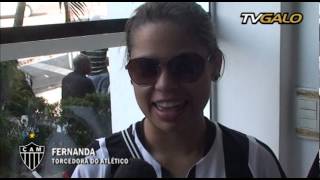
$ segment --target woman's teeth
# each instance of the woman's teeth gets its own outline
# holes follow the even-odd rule
[[[185,102],[183,101],[164,101],[160,102],[156,102],[155,104],[157,108],[164,109],[174,108],[179,106],[183,104]]]

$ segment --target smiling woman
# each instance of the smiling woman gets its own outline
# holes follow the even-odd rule
[[[285,177],[279,162],[269,147],[257,139],[228,128],[206,117],[203,112],[206,104],[209,99],[211,90],[211,82],[219,79],[223,55],[217,44],[212,23],[209,16],[198,4],[189,2],[180,3],[154,2],[144,4],[137,8],[133,16],[127,21],[126,28],[127,60],[126,68],[130,76],[137,103],[144,116],[142,120],[133,124],[126,129],[109,137],[102,137],[94,141],[97,156],[87,158],[110,158],[115,157],[141,159],[152,166],[155,172],[151,177],[271,177]],[[73,170],[72,177],[115,177],[119,165],[95,166],[79,165]]]

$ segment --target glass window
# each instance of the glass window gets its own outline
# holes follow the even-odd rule
[[[0,60],[0,118],[0,141],[1,147],[7,147],[0,149],[0,177],[63,177],[63,173],[71,166],[52,163],[52,148],[65,147],[86,147],[95,137],[107,136],[114,132],[126,127],[133,122],[111,123],[112,118],[128,121],[139,121],[142,115],[135,101],[133,91],[127,93],[130,83],[129,77],[124,68],[124,47],[114,47],[107,49],[102,47],[95,50],[78,51],[22,58],[17,60]],[[91,72],[88,77],[92,81],[96,91],[83,97],[74,97],[62,99],[62,80],[76,69],[71,61],[79,54],[85,54],[90,58]],[[59,7],[59,2],[27,2],[24,17],[24,26],[30,26],[46,24],[57,24],[65,22],[64,9]],[[113,2],[86,2],[86,13],[80,16],[82,20],[87,20],[128,18],[136,7],[142,4],[142,2],[129,2],[125,3]],[[28,144],[30,142],[34,142],[39,145],[45,146],[46,151],[40,164],[33,173],[26,168],[18,150],[19,146]],[[0,2],[1,11],[0,24],[1,28],[13,26],[14,17],[18,2]],[[41,47],[42,54],[47,54],[46,49],[51,47]],[[74,48],[74,44],[63,42],[64,47],[68,44]],[[207,5],[208,10],[208,3],[200,3],[204,6]]]
[[[43,177],[61,177],[70,165],[53,163],[53,159],[52,148],[81,147],[85,147],[91,143],[93,139],[111,135],[112,131],[111,122],[111,109],[109,85],[110,81],[109,77],[107,49],[101,49],[92,51],[71,52],[42,56],[24,58],[10,61],[0,62],[1,76],[1,96],[0,127],[6,130],[1,132],[0,141],[2,146],[7,148],[3,152],[3,147],[0,154],[1,158],[0,171],[1,177],[34,177],[22,162],[19,154],[18,147],[33,142],[46,148],[45,154],[36,172]],[[71,62],[80,54],[86,54],[89,59],[90,64],[93,71],[87,71],[80,73],[83,70],[81,64],[76,67]],[[86,78],[81,75],[89,72]],[[93,89],[89,88],[91,84]],[[64,92],[64,98],[61,96]],[[14,162],[9,164],[6,162]]]

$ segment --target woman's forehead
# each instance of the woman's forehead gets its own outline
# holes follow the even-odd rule
[[[204,49],[196,39],[197,38],[193,37],[182,28],[173,23],[167,22],[159,22],[157,23],[149,23],[142,25],[136,29],[132,36],[131,58],[143,57],[147,56],[155,56],[159,58],[165,58],[170,57],[186,52],[194,52],[200,54],[205,53]]]

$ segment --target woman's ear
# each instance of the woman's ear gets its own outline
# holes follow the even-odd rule
[[[222,64],[223,59],[222,54],[220,50],[217,50],[212,60],[212,68],[213,70],[211,75],[211,79],[214,81],[219,80],[217,79],[221,76],[220,75]]]

